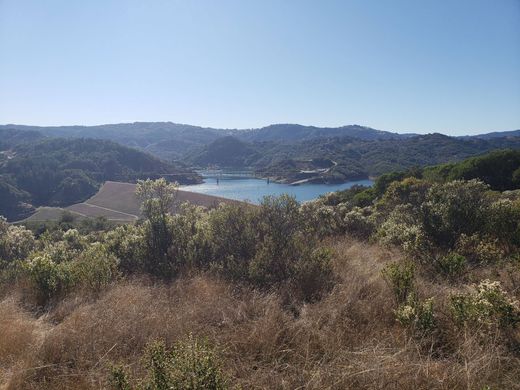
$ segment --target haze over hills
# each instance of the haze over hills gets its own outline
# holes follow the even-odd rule
[[[488,133],[480,134],[473,136],[463,136],[463,138],[472,138],[489,139],[493,138],[510,137],[519,137],[520,135],[520,130],[514,130],[510,131],[496,131]]]

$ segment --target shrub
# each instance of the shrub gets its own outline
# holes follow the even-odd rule
[[[300,212],[304,221],[305,221],[307,231],[312,235],[315,235],[319,237],[324,237],[340,233],[342,229],[340,217],[337,207],[329,206],[324,204],[324,200],[304,202],[300,208]]]
[[[318,248],[320,249],[310,250],[298,259],[295,264],[292,272],[293,276],[291,277],[293,289],[297,294],[298,298],[306,302],[312,302],[321,298],[324,293],[329,291],[332,286],[334,277],[331,262],[331,251],[325,248]]]
[[[71,263],[70,267],[73,278],[73,283],[94,292],[98,292],[110,284],[119,275],[118,266],[118,261],[116,257],[108,252],[105,246],[99,243],[94,243],[85,251],[81,255],[77,260]]]
[[[73,276],[68,263],[55,263],[47,253],[43,253],[35,256],[23,265],[36,291],[38,304],[45,304],[50,300],[64,293],[73,283]]]
[[[490,264],[498,262],[505,257],[505,253],[503,249],[499,244],[498,239],[487,236],[481,236],[477,234],[467,236],[469,235],[462,234],[459,238],[456,244],[456,250],[472,262],[480,264]]]
[[[146,248],[144,243],[145,235],[144,227],[140,225],[123,225],[125,226],[120,226],[106,233],[103,237],[103,242],[109,252],[119,259],[119,269],[124,273],[129,274],[143,271],[146,253]]]
[[[455,320],[459,325],[470,326],[483,325],[487,327],[495,325],[501,327],[515,327],[520,321],[520,310],[517,302],[510,298],[506,292],[501,288],[500,282],[485,280],[473,287],[473,291],[466,294],[455,294],[450,297],[450,306],[452,314]]]
[[[386,245],[394,245],[399,246],[407,253],[413,256],[423,256],[431,251],[431,244],[419,218],[411,205],[399,205],[392,211],[387,219],[382,224],[379,229],[377,234],[380,242]]]
[[[251,208],[238,205],[229,205],[221,204],[218,208],[211,210],[203,228],[204,239],[199,238],[198,243],[200,247],[205,245],[200,241],[206,239],[209,248],[206,254],[201,253],[199,257],[198,261],[206,264],[210,263],[225,275],[235,279],[247,279],[249,262],[255,255],[257,239],[253,221],[255,217],[255,211]]]
[[[409,204],[415,208],[420,207],[425,200],[427,192],[431,185],[429,182],[411,177],[403,180],[394,182],[390,184],[378,204],[378,207],[390,210],[401,204]]]
[[[426,199],[421,208],[423,216],[423,226],[428,236],[432,238],[435,244],[440,247],[452,248],[460,234],[470,235],[481,230],[485,224],[491,199],[488,195],[489,187],[483,183],[476,180],[464,181],[458,180],[441,184],[434,184],[427,193]]]
[[[465,270],[467,262],[465,257],[455,252],[450,252],[448,255],[440,257],[436,261],[435,265],[438,271],[444,275],[450,278],[456,278],[461,276]]]
[[[148,374],[141,382],[140,388],[154,390],[222,390],[227,388],[227,380],[221,369],[216,352],[204,341],[198,340],[190,336],[187,340],[176,343],[171,350],[167,349],[164,342],[158,341],[153,342],[148,345],[143,358]],[[112,369],[111,380],[114,387],[119,390],[128,390],[132,388],[126,372],[120,366]]]
[[[422,332],[427,332],[433,330],[435,327],[435,320],[433,308],[433,298],[426,299],[425,301],[420,302],[415,298],[414,294],[409,294],[406,302],[399,305],[395,312],[396,318],[403,326],[407,326]]]
[[[146,271],[155,276],[165,278],[170,278],[175,275],[178,270],[168,259],[168,251],[173,242],[172,219],[170,214],[176,202],[177,192],[177,185],[173,184],[167,183],[165,179],[153,180],[149,179],[145,181],[139,180],[136,189],[136,194],[142,203],[142,212],[146,219],[144,226],[144,239],[146,250],[145,261],[143,265]]]
[[[370,217],[371,215],[371,209],[366,207],[364,208],[354,207],[351,211],[347,212],[343,220],[344,229],[346,233],[360,239],[368,239],[373,233],[376,227]]]
[[[9,225],[5,219],[0,216],[0,268],[3,268],[2,262],[8,263],[17,260],[24,260],[35,247],[36,243],[33,235],[31,231],[24,228],[25,227]]]
[[[404,263],[392,263],[386,266],[381,272],[383,277],[392,290],[398,304],[406,302],[415,289],[414,280],[414,273],[415,269],[414,264],[410,262]]]
[[[482,230],[488,235],[492,235],[498,238],[500,242],[507,246],[520,246],[520,200],[515,201],[508,199],[499,199],[492,203],[489,210],[486,223]]]

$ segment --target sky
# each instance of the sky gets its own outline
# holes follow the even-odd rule
[[[141,121],[167,121],[222,128],[254,128],[276,123],[295,123],[320,126],[358,124],[389,131],[426,133],[437,132],[454,135],[520,129],[520,0],[198,0],[123,0],[0,0],[0,123],[40,125],[87,125]]]

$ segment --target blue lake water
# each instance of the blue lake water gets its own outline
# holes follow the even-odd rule
[[[270,195],[280,195],[286,193],[295,196],[297,200],[301,202],[314,199],[325,193],[346,189],[351,187],[356,184],[368,186],[372,185],[374,181],[368,180],[353,181],[340,184],[305,184],[294,186],[270,182],[269,185],[266,180],[247,177],[229,177],[223,176],[218,179],[218,185],[216,177],[205,177],[202,184],[182,186],[183,190],[190,191],[239,200],[246,200],[255,203],[259,203],[263,196]]]

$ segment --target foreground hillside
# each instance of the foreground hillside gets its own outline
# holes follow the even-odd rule
[[[384,175],[370,188],[357,187],[300,205],[292,197],[266,198],[259,207],[230,204],[210,209],[185,204],[175,216],[168,212],[176,202],[176,188],[163,180],[139,182],[136,192],[142,204],[143,221],[118,227],[94,226],[80,231],[66,222],[35,232],[0,221],[0,384],[7,389],[135,389],[322,388],[415,389],[520,389],[520,264],[520,199],[515,152],[504,152],[455,165]],[[487,184],[476,178],[460,179],[458,175],[484,175],[491,161],[502,180]],[[506,191],[496,190],[502,183],[511,183]]]
[[[20,219],[30,214],[34,210],[32,206],[65,206],[84,201],[97,192],[101,183],[107,180],[128,181],[165,176],[172,180],[185,184],[196,183],[202,179],[195,173],[142,152],[107,141],[88,139],[38,139],[27,139],[15,144],[11,142],[8,151],[8,158],[0,162],[0,213],[12,220]]]

